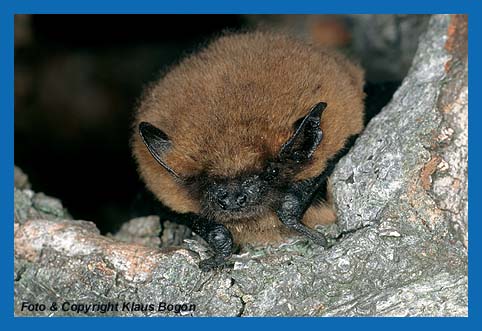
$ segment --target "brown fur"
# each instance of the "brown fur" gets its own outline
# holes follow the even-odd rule
[[[259,32],[222,37],[197,54],[188,57],[146,92],[137,113],[133,138],[133,153],[138,163],[140,174],[147,186],[165,205],[178,212],[199,212],[201,206],[180,183],[154,160],[138,135],[137,126],[142,121],[147,121],[164,131],[172,141],[172,148],[164,157],[165,162],[182,177],[194,176],[203,172],[211,176],[232,177],[250,170],[261,170],[267,158],[274,156],[293,133],[293,123],[307,114],[312,105],[322,101],[328,104],[322,116],[321,125],[323,139],[313,157],[313,162],[298,173],[297,180],[313,177],[321,173],[327,160],[343,147],[348,137],[361,131],[363,127],[363,71],[337,52],[317,48],[285,36]],[[279,242],[287,232],[274,213],[259,217],[255,222],[226,223],[238,243],[253,242]],[[331,204],[311,206],[302,221],[309,226],[333,222],[336,217]]]

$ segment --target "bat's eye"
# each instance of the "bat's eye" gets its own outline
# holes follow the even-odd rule
[[[301,163],[303,159],[303,156],[301,152],[299,151],[294,151],[292,156],[292,160],[296,162],[297,163]]]
[[[279,168],[274,165],[271,164],[266,167],[264,172],[264,176],[266,180],[271,180],[275,178],[279,173]]]

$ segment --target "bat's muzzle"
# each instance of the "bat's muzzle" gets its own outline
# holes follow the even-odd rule
[[[241,180],[237,181],[233,180],[226,181],[222,183],[215,183],[210,189],[211,201],[215,204],[215,208],[225,211],[242,211],[243,209],[257,205],[260,201],[261,192],[259,184],[259,180],[248,178],[250,179]]]

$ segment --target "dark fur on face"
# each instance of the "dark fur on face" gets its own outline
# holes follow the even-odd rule
[[[234,178],[214,178],[204,174],[188,180],[186,183],[191,193],[200,200],[202,208],[201,213],[204,217],[211,218],[221,222],[244,221],[250,221],[271,212],[275,211],[278,202],[288,186],[293,182],[294,174],[293,168],[286,164],[282,164],[278,162],[270,161],[266,165],[262,171],[243,174]]]
[[[261,215],[266,214],[269,210],[273,210],[277,195],[277,192],[270,182],[262,179],[260,174],[247,174],[234,178],[211,178],[207,176],[201,176],[196,179],[195,184],[190,187],[194,195],[199,197],[201,208],[200,214],[205,217],[213,219],[220,222],[247,221]]]

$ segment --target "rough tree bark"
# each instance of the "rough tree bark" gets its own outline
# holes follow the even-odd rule
[[[189,241],[176,248],[159,249],[157,236],[161,230],[156,217],[133,220],[115,237],[102,236],[92,222],[72,220],[58,200],[31,191],[24,177],[18,172],[18,185],[15,189],[15,314],[20,315],[178,315],[173,312],[156,311],[160,302],[197,305],[195,311],[180,311],[180,315],[208,316],[295,315],[348,316],[467,316],[467,310],[467,74],[467,17],[462,15],[436,15],[431,18],[408,75],[388,106],[372,120],[351,151],[339,163],[333,176],[334,192],[339,218],[338,225],[323,229],[332,239],[334,246],[326,250],[301,240],[276,248],[254,248],[234,257],[234,268],[203,274],[196,265],[206,254],[206,246],[196,241]],[[78,313],[61,309],[63,302],[74,304],[119,303],[118,311]],[[125,311],[123,301],[155,305],[154,311]],[[46,304],[46,311],[22,311],[22,302]],[[56,301],[60,309],[48,309]]]

